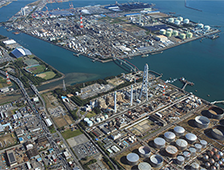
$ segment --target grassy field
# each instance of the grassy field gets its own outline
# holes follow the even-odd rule
[[[56,75],[53,71],[47,71],[49,72],[45,72],[37,75],[37,76],[42,78],[46,80],[48,80],[52,78]]]
[[[90,118],[96,115],[97,114],[93,111],[89,112],[88,112],[86,116],[88,118]]]
[[[30,71],[35,74],[41,73],[44,72],[44,71],[46,67],[43,65],[37,65],[39,66],[32,67],[28,69]]]
[[[70,128],[69,130],[66,130],[66,131],[62,133],[62,137],[63,135],[64,139],[68,139],[72,137],[78,136],[79,135],[83,133],[79,130],[74,130],[73,132]]]
[[[7,86],[6,79],[0,76],[0,88],[6,87]]]

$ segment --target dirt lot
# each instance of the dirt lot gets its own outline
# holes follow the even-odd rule
[[[59,128],[64,126],[68,125],[64,118],[62,117],[55,117],[53,118],[55,123],[56,123]]]
[[[15,144],[17,141],[16,137],[15,137],[14,133],[9,133],[5,135],[0,137],[0,149],[2,149],[10,146]]]
[[[114,85],[112,86],[117,86],[123,83],[124,81],[119,78],[113,78],[115,79],[107,80],[108,83]]]
[[[73,119],[68,115],[65,115],[64,117],[68,123],[69,124],[70,124],[74,123]]]
[[[122,24],[123,28],[123,30],[124,30],[128,32],[136,32],[138,31],[145,30],[141,28],[134,25],[128,24]]]
[[[47,92],[49,93],[44,93],[43,96],[45,100],[47,108],[56,108],[57,106],[53,103],[57,102],[57,99],[53,96],[51,92]]]

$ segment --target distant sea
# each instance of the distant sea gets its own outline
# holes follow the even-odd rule
[[[224,25],[224,1],[215,1],[187,0],[187,5],[202,10],[202,12],[186,8],[184,5],[184,0],[159,0],[157,1],[141,1],[144,2],[156,4],[155,8],[165,13],[174,12],[179,16],[190,19],[190,20],[212,26],[221,26],[220,30],[222,31],[219,38],[215,40],[205,39],[201,42],[198,40],[181,45],[165,51],[161,54],[152,55],[146,58],[136,57],[130,60],[129,61],[136,65],[139,69],[143,70],[145,63],[149,63],[149,68],[163,74],[163,79],[176,78],[184,77],[188,80],[194,82],[195,86],[186,88],[187,91],[192,92],[196,95],[209,101],[220,100],[224,100],[224,35],[223,37]],[[66,84],[72,84],[119,74],[125,71],[117,65],[112,62],[103,64],[98,62],[93,63],[92,60],[82,56],[78,58],[72,55],[72,52],[66,50],[43,41],[24,34],[15,35],[11,32],[7,32],[3,27],[0,27],[0,33],[14,39],[19,43],[43,60],[65,74],[66,76],[65,80]],[[116,1],[100,1],[85,0],[81,1],[71,1],[63,3],[47,4],[49,10],[59,8],[69,8],[69,3],[73,3],[74,7],[78,7],[90,5],[95,5],[114,4]],[[0,9],[0,21],[7,21],[12,15],[20,10],[20,8],[31,2],[30,0],[24,1],[19,0],[13,2],[9,5]],[[39,87],[39,90],[43,90],[61,84],[62,88],[62,81],[57,82]],[[183,85],[177,80],[174,85],[180,87]],[[128,2],[126,1],[118,1],[118,3]]]

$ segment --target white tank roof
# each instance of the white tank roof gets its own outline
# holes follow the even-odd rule
[[[189,153],[191,152],[185,151],[184,150],[183,155],[188,158],[188,156],[189,158],[191,154]]]
[[[158,137],[154,139],[154,142],[155,144],[160,146],[161,145],[165,145],[165,140],[163,138],[159,137]]]
[[[200,167],[198,163],[195,162],[191,164],[192,167],[198,169]]]
[[[141,146],[139,149],[139,153],[144,154],[148,154],[152,151],[151,150],[148,146]]]
[[[138,169],[141,170],[151,170],[152,168],[150,164],[146,162],[142,162],[138,165]]]
[[[203,145],[207,145],[207,141],[203,140],[200,140],[200,143]]]
[[[188,146],[188,142],[186,140],[182,139],[178,139],[177,138],[176,143],[179,147],[187,147]]]
[[[195,148],[200,150],[202,147],[202,145],[197,143],[196,145],[195,143]]]
[[[164,136],[165,138],[170,139],[175,139],[176,135],[172,132],[169,132],[169,131],[165,133]]]
[[[175,132],[178,133],[184,133],[185,131],[185,129],[184,128],[180,126],[176,126],[174,129]]]
[[[167,153],[171,154],[175,154],[179,151],[178,150],[175,146],[169,145],[168,145],[165,150],[166,150]]]
[[[178,157],[177,155],[177,160],[181,162],[184,162],[185,160],[185,158],[183,156],[179,155]]]
[[[134,153],[129,153],[127,156],[127,160],[130,162],[135,162],[139,161],[139,157],[138,154]]]
[[[155,164],[161,164],[163,162],[163,158],[159,155],[153,155],[150,157],[150,161]]]
[[[189,133],[185,135],[185,138],[190,141],[196,141],[197,140],[197,136],[196,135],[192,133]]]

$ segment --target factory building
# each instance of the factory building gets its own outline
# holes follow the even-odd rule
[[[6,154],[9,162],[8,162],[11,168],[12,167],[14,166],[17,165],[17,163],[14,151],[12,150],[8,150],[10,151],[6,151]]]

